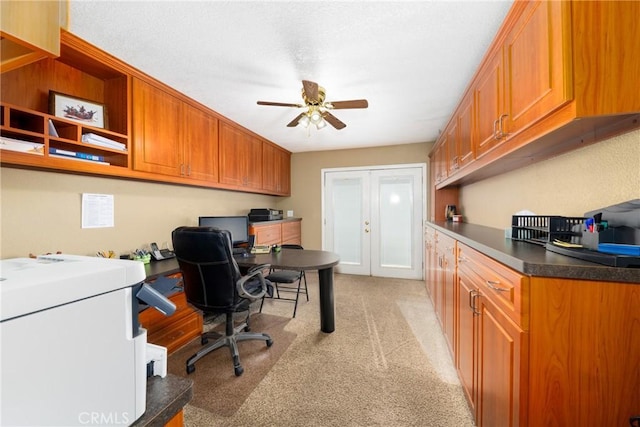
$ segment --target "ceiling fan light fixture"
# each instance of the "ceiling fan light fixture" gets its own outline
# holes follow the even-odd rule
[[[319,130],[325,127],[326,126],[326,122],[323,118],[320,122],[316,123],[316,128]]]
[[[303,125],[305,128],[309,126],[310,122],[310,120],[308,116],[306,115],[304,115],[299,119],[298,124],[299,124]]]
[[[311,113],[309,118],[311,122],[312,123],[317,125],[319,123],[323,121],[322,114],[316,109],[314,109]]]

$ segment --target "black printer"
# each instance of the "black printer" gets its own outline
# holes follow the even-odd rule
[[[255,209],[251,209],[248,215],[250,222],[255,222],[277,220],[283,220],[283,211],[279,210],[264,208],[257,208]]]

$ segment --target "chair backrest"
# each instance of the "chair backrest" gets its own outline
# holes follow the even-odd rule
[[[215,311],[222,312],[231,311],[243,301],[237,293],[236,282],[240,279],[241,274],[232,254],[231,234],[227,231],[211,227],[179,227],[172,232],[172,241],[175,254],[183,275],[184,291],[188,302],[203,311]]]

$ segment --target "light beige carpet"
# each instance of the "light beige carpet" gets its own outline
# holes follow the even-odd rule
[[[451,362],[422,281],[387,279],[345,275],[335,275],[335,301],[336,331],[331,334],[320,333],[317,274],[308,273],[311,302],[300,302],[297,317],[287,323],[285,330],[296,335],[295,339],[238,409],[230,417],[204,409],[195,400],[184,409],[186,426],[454,426],[473,426],[471,416]],[[266,301],[263,313],[291,317],[293,306],[285,301]],[[199,385],[203,379],[197,375],[193,380],[198,389],[208,388],[213,402],[220,394],[219,388]],[[227,361],[224,366],[232,376],[231,364]],[[245,365],[245,375],[254,365]]]
[[[273,346],[267,347],[264,341],[257,340],[243,341],[238,344],[240,356],[240,362],[244,369],[244,373],[240,377],[236,377],[229,348],[225,347],[216,350],[196,362],[196,370],[192,373],[187,375],[185,365],[187,360],[201,348],[200,337],[194,340],[169,357],[167,368],[169,373],[188,378],[194,380],[193,395],[191,405],[202,409],[212,414],[228,417],[233,415],[257,386],[294,340],[297,334],[283,330],[290,318],[264,314],[256,314],[251,317],[251,332],[267,332],[273,340]],[[224,325],[220,324],[211,329],[224,333]],[[210,342],[214,341],[213,337]]]

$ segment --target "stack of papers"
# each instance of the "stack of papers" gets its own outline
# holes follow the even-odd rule
[[[86,133],[82,135],[82,142],[100,146],[117,150],[126,151],[127,149],[125,144],[121,143],[99,135],[92,133]]]
[[[4,149],[12,151],[40,155],[44,155],[44,144],[40,143],[33,142],[15,139],[3,136],[0,136],[0,149]]]

